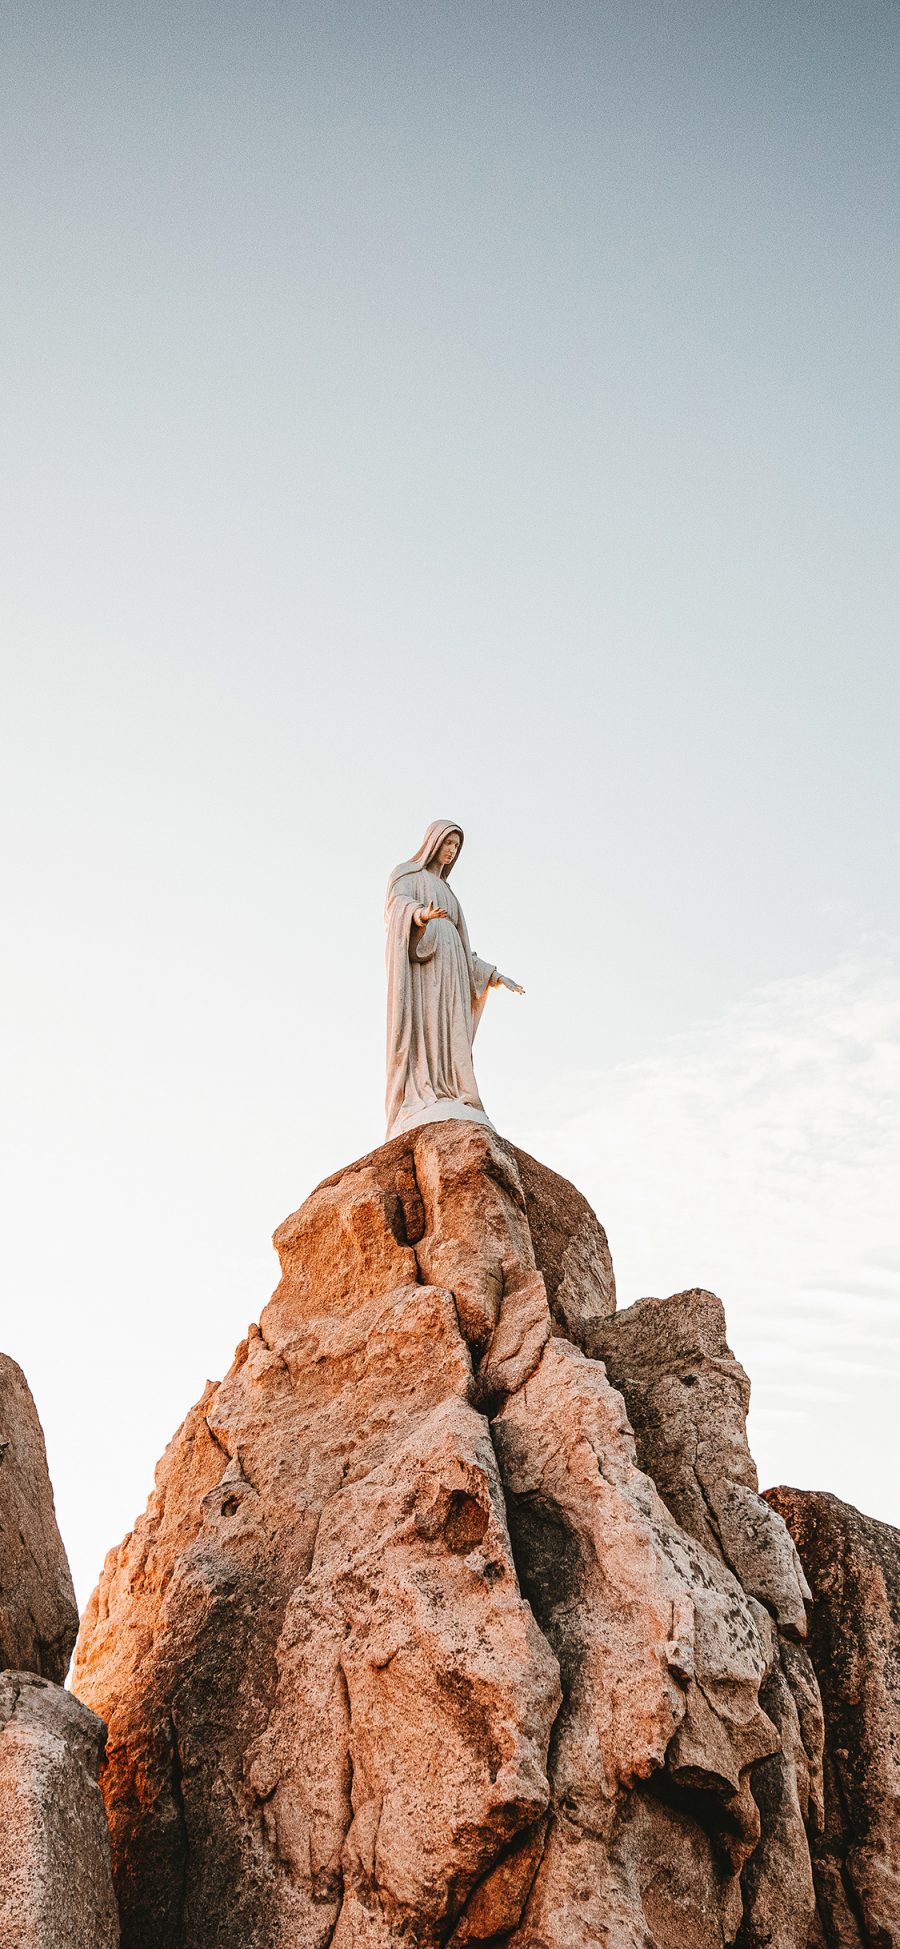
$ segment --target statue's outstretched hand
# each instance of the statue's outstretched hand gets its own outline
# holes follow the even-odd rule
[[[419,908],[414,915],[415,923],[420,926],[425,926],[429,921],[446,917],[446,910],[440,908],[430,902],[427,907]]]
[[[502,974],[498,972],[495,979],[496,985],[502,985],[514,994],[524,995],[525,991],[524,987]]]

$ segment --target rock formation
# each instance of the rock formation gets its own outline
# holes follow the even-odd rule
[[[851,1949],[894,1949],[900,1942],[900,1533],[827,1494],[780,1488],[768,1493],[767,1500],[786,1522],[796,1544],[811,1590],[809,1651],[822,1694],[825,1716],[824,1822],[812,1845],[813,1870],[826,1941]]]
[[[807,1843],[822,1827],[822,1711],[815,1671],[803,1643],[808,1584],[783,1514],[760,1497],[745,1435],[747,1380],[727,1346],[720,1302],[697,1291],[616,1311],[611,1262],[603,1227],[573,1187],[474,1123],[425,1125],[326,1181],[276,1233],[282,1281],[221,1384],[209,1385],[164,1454],[147,1511],[108,1561],[82,1624],[73,1678],[78,1695],[110,1724],[103,1775],[125,1949],[433,1949],[506,1943],[517,1949],[819,1949],[858,1940],[822,1930]]]
[[[645,1299],[606,1323],[596,1342],[611,1381],[620,1388],[635,1435],[637,1455],[679,1525],[733,1571],[749,1601],[764,1608],[773,1648],[759,1700],[778,1733],[777,1746],[751,1768],[748,1785],[757,1809],[759,1836],[742,1873],[741,1949],[763,1949],[766,1944],[805,1945],[815,1917],[815,1896],[806,1834],[819,1828],[822,1817],[822,1713],[815,1676],[805,1647],[807,1585],[794,1543],[783,1521],[759,1494],[756,1472],[745,1437],[750,1383],[728,1347],[722,1305],[713,1294],[695,1289],[663,1300]]]
[[[0,1949],[115,1949],[119,1939],[104,1807],[96,1779],[105,1730],[98,1719],[68,1692],[46,1680],[20,1671],[0,1674]]]
[[[6,1356],[0,1354],[0,1669],[16,1668],[37,1673],[62,1684],[78,1629],[78,1615],[69,1566],[57,1525],[42,1430],[28,1385],[18,1365]]]
[[[56,1523],[42,1432],[25,1378],[14,1362],[0,1355],[0,1949],[116,1949],[119,1940],[105,1811],[96,1778],[106,1729],[93,1713],[57,1683],[64,1678],[77,1631],[77,1614],[69,1566]]]

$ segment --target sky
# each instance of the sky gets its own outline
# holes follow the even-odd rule
[[[895,1],[461,0],[342,3],[51,0],[6,11],[0,31],[0,361],[3,379],[0,760],[2,838],[0,1343],[26,1370],[44,1425],[57,1505],[81,1600],[146,1501],[156,1460],[207,1377],[218,1378],[277,1280],[271,1231],[325,1177],[383,1137],[383,886],[435,817],[459,819],[467,839],[454,879],[476,948],[527,988],[491,996],[475,1048],[482,1095],[499,1131],[578,1183],[608,1226],[622,1304],[696,1284],[718,1290],[753,1389],[750,1432],[762,1482],[826,1488],[900,1525],[896,1399],[900,1370],[900,967],[898,241],[900,10]]]

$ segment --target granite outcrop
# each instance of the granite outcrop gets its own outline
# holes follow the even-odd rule
[[[841,1949],[858,1939],[830,1932],[813,1863],[828,1824],[827,1743],[818,1670],[805,1642],[812,1576],[794,1526],[759,1490],[745,1432],[748,1380],[728,1348],[720,1301],[698,1290],[616,1311],[615,1281],[604,1228],[575,1188],[480,1125],[458,1122],[423,1126],[328,1179],[275,1233],[282,1281],[220,1383],[210,1383],[163,1455],[147,1510],[107,1562],[81,1625],[72,1684],[110,1729],[100,1776],[111,1830],[123,1949],[500,1949]]]

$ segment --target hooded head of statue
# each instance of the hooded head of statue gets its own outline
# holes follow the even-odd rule
[[[417,868],[430,867],[443,878],[447,879],[461,851],[464,840],[463,830],[456,821],[444,820],[432,821],[428,827],[421,845],[409,863]],[[442,866],[437,865],[436,858],[444,842],[451,835],[458,839],[458,846],[454,859]]]

